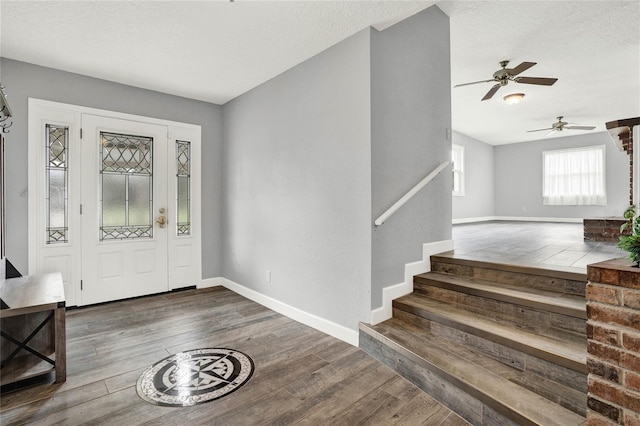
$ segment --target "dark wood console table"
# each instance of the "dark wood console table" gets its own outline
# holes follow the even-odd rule
[[[9,307],[0,311],[0,328],[2,344],[0,348],[2,367],[0,371],[0,384],[4,392],[18,387],[37,377],[55,372],[55,382],[64,382],[66,378],[66,340],[65,317],[65,301],[63,281],[60,272],[40,275],[6,279],[0,279],[0,297]]]

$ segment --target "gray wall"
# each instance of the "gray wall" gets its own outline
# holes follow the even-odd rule
[[[27,132],[28,122],[27,109],[29,97],[65,103],[202,125],[202,236],[203,278],[221,276],[221,225],[222,133],[221,124],[222,114],[220,106],[124,85],[89,77],[2,58],[0,64],[2,71],[2,83],[5,87],[14,116],[14,123],[6,137],[6,152],[7,256],[23,273],[28,272],[27,185]]]
[[[451,173],[444,172],[381,227],[373,228],[373,220],[440,163],[450,158],[450,141],[446,140],[446,129],[451,127],[449,56],[449,20],[437,7],[432,7],[382,32],[366,29],[230,102],[223,107],[6,59],[1,62],[2,80],[10,96],[16,122],[7,140],[7,189],[8,255],[20,269],[27,270],[27,145],[27,101],[30,97],[202,125],[203,278],[222,276],[283,303],[355,330],[359,321],[368,321],[371,308],[380,306],[382,288],[403,281],[404,264],[422,259],[422,244],[451,238]],[[266,270],[271,271],[271,282],[265,281]]]
[[[578,218],[612,216],[620,216],[629,203],[629,160],[626,154],[618,151],[607,132],[600,132],[559,138],[547,139],[523,143],[496,146],[494,150],[495,180],[495,215],[503,216],[570,218]],[[606,174],[607,206],[544,206],[542,199],[542,152],[548,150],[592,146],[595,145],[606,145]]]
[[[450,159],[451,142],[446,139],[446,129],[451,126],[449,18],[435,5],[381,32],[372,29],[371,57],[372,139],[372,215],[374,220],[442,162]],[[451,172],[449,167],[439,175],[381,226],[373,229],[372,264],[372,309],[382,305],[382,287],[404,282],[404,264],[422,260],[422,243],[451,239]]]
[[[453,196],[452,206],[453,210],[453,219],[476,218],[494,216],[494,147],[471,137],[454,131],[452,135],[452,143],[463,146],[465,150],[464,164],[465,168],[464,178],[465,182],[465,196]]]
[[[224,156],[223,274],[226,278],[286,304],[355,330],[358,321],[369,320],[371,238],[370,125],[369,30],[362,31],[224,105]],[[266,282],[265,273],[271,270],[271,282]]]

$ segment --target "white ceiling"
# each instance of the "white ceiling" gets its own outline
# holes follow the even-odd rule
[[[222,104],[279,74],[369,25],[382,29],[431,5],[434,1],[194,1],[18,1],[0,0],[1,30],[0,56],[199,100]],[[594,132],[603,131],[605,121],[640,116],[640,1],[513,1],[441,1],[437,4],[451,19],[452,84],[489,79],[502,59],[511,60],[510,68],[524,61],[539,63],[521,75],[560,78],[554,86],[546,87],[511,83],[488,101],[480,102],[492,83],[452,89],[453,111],[453,129],[493,145],[539,139],[545,132],[526,134],[526,130],[550,127],[556,116],[563,115],[566,121],[597,126]],[[517,106],[507,105],[501,98],[511,92],[525,92],[525,100]],[[558,135],[582,134],[578,131],[565,130]]]
[[[510,83],[499,90],[491,100],[480,101],[493,83],[488,83],[452,89],[453,126],[455,130],[494,145],[540,139],[548,132],[525,133],[527,130],[549,128],[558,116],[565,116],[565,121],[598,127],[592,132],[604,131],[606,121],[640,116],[640,1],[446,1],[438,4],[451,18],[452,85],[491,78],[492,74],[500,68],[498,61],[511,59],[510,68],[524,61],[537,62],[537,65],[522,73],[522,76],[559,78],[553,86],[540,86]],[[510,105],[503,101],[503,96],[515,92],[526,93],[523,102],[517,105]],[[555,137],[584,134],[584,131],[566,130],[556,133]]]

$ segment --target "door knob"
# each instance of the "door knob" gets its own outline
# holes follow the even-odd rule
[[[160,228],[164,228],[166,226],[167,222],[166,218],[163,214],[161,217],[160,215],[156,221],[158,224]]]

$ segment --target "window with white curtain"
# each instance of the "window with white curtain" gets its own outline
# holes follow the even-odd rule
[[[455,196],[464,196],[464,147],[456,144],[452,144],[452,160],[453,168],[452,166],[453,178],[453,190],[452,194]]]
[[[605,166],[605,145],[571,149],[548,151],[543,151],[543,205],[606,205]]]

